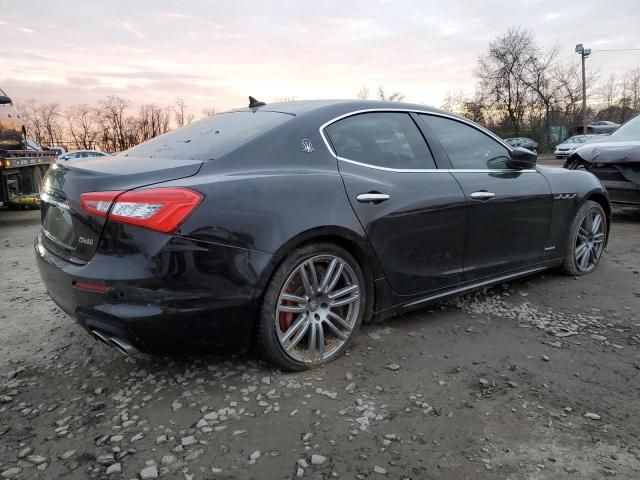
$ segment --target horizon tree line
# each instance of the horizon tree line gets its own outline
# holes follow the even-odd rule
[[[557,44],[546,48],[539,45],[533,33],[523,28],[511,28],[490,42],[487,52],[479,57],[474,71],[475,87],[471,93],[461,90],[448,92],[441,106],[445,110],[462,115],[486,127],[502,137],[527,136],[539,142],[541,152],[580,130],[582,114],[582,80],[578,64],[563,65],[558,58],[560,50]],[[94,105],[82,104],[63,107],[58,103],[40,103],[33,99],[18,105],[26,126],[28,136],[43,146],[64,146],[68,149],[98,149],[109,152],[122,151],[170,130],[192,123],[197,117],[189,109],[184,99],[178,97],[172,105],[143,104],[135,108],[128,99],[118,95],[109,95]],[[598,70],[589,69],[586,81],[588,93],[587,116],[589,120],[609,120],[620,123],[640,114],[640,68],[635,68],[621,76],[611,75],[603,79]],[[354,96],[362,100],[373,98],[389,101],[404,101],[405,95],[396,89],[390,94],[382,84],[373,92],[364,84]],[[202,111],[202,117],[213,115],[217,112],[213,106]],[[281,97],[280,101],[293,101],[296,97]]]

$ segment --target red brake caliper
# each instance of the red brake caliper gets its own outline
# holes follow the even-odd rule
[[[293,322],[294,316],[293,312],[281,312],[279,320],[280,328],[282,332],[286,332]],[[286,300],[282,302],[282,305],[289,306],[295,306],[295,302],[290,301]],[[288,294],[292,292],[287,291]]]

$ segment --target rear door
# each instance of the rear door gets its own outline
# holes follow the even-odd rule
[[[431,114],[419,116],[425,121],[444,149],[451,164],[453,175],[463,189],[467,203],[467,231],[464,252],[465,280],[476,280],[529,267],[542,262],[551,215],[552,203],[551,189],[545,178],[535,169],[515,169],[511,167],[509,150],[497,139],[473,125],[456,119]]]
[[[439,170],[412,114],[405,112],[382,111],[357,114],[345,117],[327,126],[323,132],[329,139],[338,158],[338,164],[350,202],[369,238],[393,290],[399,295],[412,295],[440,289],[458,283],[462,277],[462,258],[465,234],[465,197],[454,177],[445,170]]]

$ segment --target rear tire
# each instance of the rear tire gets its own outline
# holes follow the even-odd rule
[[[571,223],[565,245],[565,256],[562,267],[565,274],[573,276],[583,275],[592,272],[596,267],[603,253],[608,233],[608,227],[606,215],[601,205],[594,201],[589,200],[582,205]]]
[[[337,358],[348,348],[360,327],[366,310],[367,295],[364,275],[358,263],[348,251],[334,244],[322,242],[309,244],[297,248],[288,254],[276,270],[266,288],[256,328],[256,347],[263,358],[283,370],[298,371],[316,367]]]

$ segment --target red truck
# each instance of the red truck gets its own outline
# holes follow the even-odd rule
[[[11,99],[0,88],[0,206],[6,205],[11,208],[23,208],[27,206],[37,206],[39,202],[39,196],[40,182],[50,164],[57,159],[56,153],[38,149],[29,149],[27,145],[25,127],[21,118]]]

